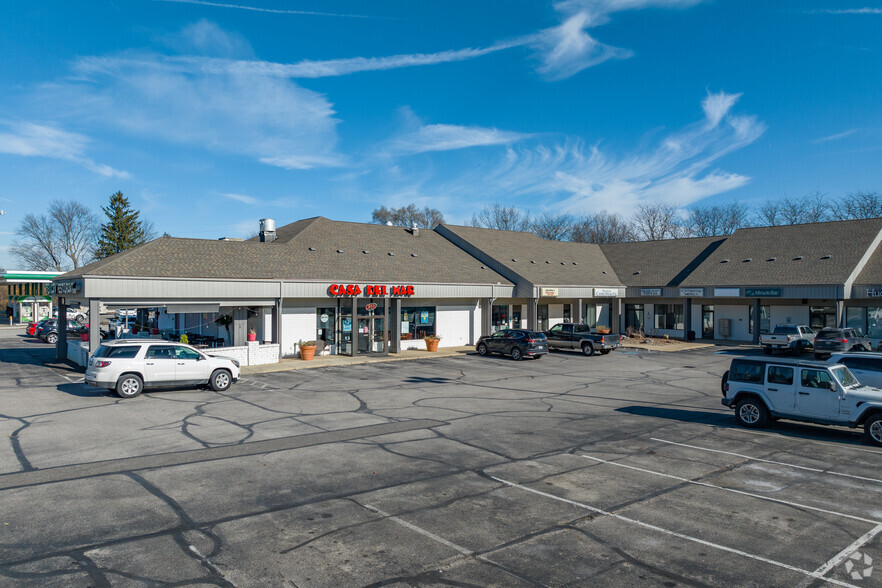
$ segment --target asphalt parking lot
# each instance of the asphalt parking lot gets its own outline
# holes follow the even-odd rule
[[[882,584],[882,501],[882,451],[862,443],[860,431],[780,422],[762,431],[742,429],[720,403],[719,380],[732,355],[716,349],[672,353],[620,352],[590,358],[559,352],[534,362],[469,356],[251,375],[223,394],[202,390],[155,391],[128,401],[81,384],[81,374],[45,366],[53,350],[6,329],[0,333],[0,424],[7,441],[0,449],[0,584],[15,586],[129,586],[172,585],[227,586],[878,586]]]

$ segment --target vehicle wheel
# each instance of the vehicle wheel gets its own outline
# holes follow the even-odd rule
[[[75,317],[75,321],[82,324],[85,323],[85,316],[82,314],[77,314]]]
[[[46,342],[53,345],[57,343],[58,339],[58,335],[55,333],[50,333],[46,338]]]
[[[523,353],[519,347],[513,347],[511,351],[511,355],[512,359],[516,361],[520,361],[523,357]]]
[[[768,419],[768,411],[762,401],[754,397],[749,397],[741,400],[737,403],[735,411],[736,418],[741,425],[751,428],[759,428],[765,425]]]
[[[882,414],[877,414],[870,417],[865,423],[865,436],[870,443],[877,446],[882,446]]]
[[[602,355],[606,355],[610,353],[612,351],[609,349],[604,349],[599,351],[599,353]]]
[[[137,374],[125,374],[117,381],[116,394],[122,398],[133,398],[139,394],[140,394],[143,388],[143,381]]]
[[[764,354],[769,355],[773,354],[772,353],[772,349],[768,347],[763,347],[763,350]]]
[[[232,380],[231,375],[227,370],[218,369],[213,372],[210,378],[210,382],[211,388],[215,391],[221,392],[226,390],[231,386]]]
[[[585,356],[593,356],[595,352],[594,346],[589,343],[585,343],[587,344],[583,344],[581,348],[582,352]]]
[[[852,347],[851,351],[856,352],[860,352],[865,351],[865,348],[861,345],[856,345]]]
[[[723,375],[721,381],[721,391],[725,396],[726,394],[726,385],[728,381],[729,377],[729,370],[726,370]]]
[[[487,346],[483,343],[479,343],[476,349],[478,354],[482,356],[486,356],[489,352]]]

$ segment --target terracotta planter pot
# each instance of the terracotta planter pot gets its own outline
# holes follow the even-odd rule
[[[609,334],[611,331],[612,330],[608,328],[606,329],[602,329],[598,328],[597,331],[600,334]]]
[[[247,336],[247,340],[251,342],[252,342],[256,341],[256,337],[257,337],[256,333],[249,333]]]
[[[151,330],[151,334],[154,335],[158,335],[159,333],[159,329],[157,328],[152,328]]]
[[[437,351],[440,339],[425,339],[426,346],[428,351],[433,352]]]
[[[89,333],[81,333],[81,341],[88,342],[89,340]]]
[[[300,347],[301,359],[304,360],[313,360],[316,348],[315,346],[310,346],[306,347],[302,346]]]

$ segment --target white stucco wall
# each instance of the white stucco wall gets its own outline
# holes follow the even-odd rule
[[[287,302],[283,304],[281,336],[282,355],[286,357],[298,355],[297,344],[299,340],[315,340],[316,330],[316,306],[297,306]]]

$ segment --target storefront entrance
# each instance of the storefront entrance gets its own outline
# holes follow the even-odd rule
[[[715,334],[714,329],[714,306],[710,305],[702,305],[702,339],[713,339]]]
[[[323,349],[327,347],[332,355],[337,353],[337,328],[336,321],[337,309],[332,306],[327,308],[318,308],[316,314],[316,342],[323,342]]]
[[[388,353],[388,335],[386,327],[386,299],[365,299],[358,301],[356,342],[358,354],[380,354],[384,355]]]

